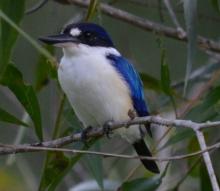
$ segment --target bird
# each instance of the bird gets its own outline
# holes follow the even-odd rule
[[[39,40],[47,44],[62,48],[63,54],[58,69],[58,80],[72,107],[77,116],[85,128],[92,127],[102,127],[111,122],[119,122],[129,120],[138,117],[148,116],[149,113],[144,94],[143,84],[138,73],[135,69],[132,63],[125,58],[121,54],[116,48],[110,36],[104,28],[97,24],[89,22],[82,22],[78,23],[73,23],[69,24],[58,34],[40,37]],[[148,132],[151,136],[150,124],[146,125],[135,125],[136,127],[127,127],[120,128],[114,131],[134,147],[138,155],[151,157],[152,155],[144,140],[144,135]],[[146,169],[154,173],[160,173],[157,163],[153,160],[141,159],[142,162]]]

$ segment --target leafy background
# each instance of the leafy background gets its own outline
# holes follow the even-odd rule
[[[197,9],[187,1],[171,1],[181,25],[188,31],[190,40],[188,44],[158,35],[152,32],[147,32],[128,24],[106,16],[94,10],[99,1],[91,1],[91,5],[86,14],[86,10],[76,6],[64,5],[51,1],[37,11],[31,14],[24,14],[25,10],[33,6],[38,0],[0,0],[0,7],[0,124],[1,130],[0,143],[26,143],[55,138],[80,131],[81,125],[74,114],[61,90],[57,81],[55,64],[52,54],[59,60],[62,54],[60,50],[56,50],[51,47],[42,47],[37,40],[39,36],[57,33],[67,22],[80,20],[87,14],[86,19],[100,24],[109,31],[117,47],[126,57],[130,59],[141,74],[146,90],[146,96],[152,114],[159,114],[171,119],[181,105],[188,104],[189,100],[182,98],[184,86],[182,82],[178,87],[173,85],[179,81],[188,81],[187,95],[189,99],[210,77],[214,72],[219,70],[219,56],[211,55],[196,48],[195,43],[196,33],[218,41],[220,29],[219,24],[220,20],[218,0],[202,1],[194,1]],[[203,190],[207,191],[211,189],[205,167],[200,157],[177,161],[171,161],[167,167],[164,163],[160,165],[164,172],[160,175],[154,175],[144,170],[138,160],[125,160],[114,158],[104,158],[88,155],[76,155],[70,156],[63,153],[39,153],[22,154],[0,157],[0,190],[20,191],[33,190],[67,190],[79,184],[85,184],[89,180],[93,180],[99,184],[99,190],[104,189],[104,185],[108,180],[111,188],[121,186],[121,190]],[[166,131],[162,128],[154,130],[154,136],[157,141],[147,140],[155,152],[162,156],[167,156],[188,153],[199,149],[196,139],[191,131],[174,129],[159,143],[159,139]],[[197,101],[193,108],[180,117],[202,122],[209,120],[219,120],[219,101],[220,95],[218,75],[216,75],[216,80],[212,85]],[[135,1],[126,1],[122,0],[106,1],[101,2],[111,2],[114,6],[144,18],[161,23],[168,26],[174,26],[161,0],[138,1],[146,3],[141,5]],[[90,149],[108,152],[126,153],[130,154],[134,151],[121,139],[115,137],[109,140],[105,138],[97,141],[92,141],[89,145]],[[206,138],[209,144],[217,143],[220,134],[218,129],[212,129],[206,132]],[[204,72],[195,81],[189,81],[186,72],[186,67],[189,71],[197,72],[204,68]],[[216,173],[220,177],[219,152],[217,151],[211,155]],[[82,143],[68,145],[69,148],[87,149]],[[128,176],[134,169],[136,169],[132,175]]]

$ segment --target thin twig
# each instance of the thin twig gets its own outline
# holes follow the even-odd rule
[[[25,10],[25,14],[31,14],[35,12],[44,6],[49,0],[42,0],[35,5],[26,11]]]
[[[31,152],[48,151],[59,152],[63,152],[71,154],[84,154],[97,155],[105,157],[113,157],[127,159],[142,159],[153,160],[161,162],[176,160],[180,160],[196,156],[207,153],[212,150],[216,150],[216,149],[220,148],[220,142],[206,147],[206,149],[201,150],[188,154],[174,156],[168,157],[152,157],[136,155],[131,155],[119,154],[103,152],[96,151],[82,150],[73,149],[59,148],[55,148],[40,146],[20,145],[11,145],[1,144],[0,147],[0,155],[7,153],[8,154],[12,153],[11,151],[13,151],[13,153],[23,153]],[[213,177],[213,172],[212,175]]]
[[[104,3],[100,3],[100,10],[105,14],[112,17],[122,21],[126,22],[142,29],[148,31],[154,32],[161,35],[186,42],[187,40],[187,36],[181,37],[180,36],[178,31],[174,28],[163,25],[137,16],[122,10],[109,5]],[[199,47],[203,49],[209,50],[215,52],[220,52],[220,44],[210,39],[206,38],[202,36],[198,36],[197,42]],[[65,0],[71,4],[81,7],[87,8],[89,4],[90,0]]]
[[[179,33],[179,34],[182,39],[185,35],[186,37],[186,33],[181,26],[172,7],[170,1],[171,0],[163,0],[166,7],[171,18],[173,22],[176,27],[176,29]]]

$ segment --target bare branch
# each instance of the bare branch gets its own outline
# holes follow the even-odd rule
[[[147,31],[149,31],[157,33],[161,35],[186,42],[187,40],[187,36],[183,37],[179,35],[179,31],[177,29],[160,24],[137,16],[122,10],[109,5],[104,3],[100,3],[100,10],[105,14],[112,17],[117,19],[128,23]],[[220,44],[210,39],[206,38],[202,36],[198,36],[197,42],[199,47],[203,49],[209,50],[215,52],[220,52]],[[90,1],[88,0],[67,0],[64,2],[68,2],[77,6],[84,7],[84,8],[88,7]]]
[[[161,126],[172,126],[186,128],[190,128],[194,130],[195,131],[197,131],[201,129],[220,126],[220,121],[214,122],[201,123],[197,123],[187,120],[170,120],[162,118],[158,116],[149,116],[145,117],[138,117],[132,120],[123,122],[109,124],[110,128],[112,131],[116,129],[124,127],[134,128],[137,126],[133,126],[131,125],[140,124],[145,124],[149,123],[154,124]],[[31,151],[27,148],[30,147],[44,147],[57,148],[75,142],[81,141],[81,137],[82,137],[81,133],[77,133],[68,136],[52,140],[39,143],[27,144],[16,146],[16,145],[8,147],[7,146],[7,145],[2,144],[0,150],[0,155],[12,154],[17,153],[25,152],[29,152]],[[101,128],[93,128],[88,134],[88,139],[99,137],[103,136],[106,132]]]
[[[133,126],[136,124],[143,124],[150,123],[155,125],[164,126],[173,126],[185,128],[189,128],[195,131],[198,140],[200,145],[201,150],[191,154],[162,158],[141,156],[135,156],[107,153],[92,151],[74,150],[68,149],[58,148],[73,142],[81,141],[82,134],[78,133],[68,136],[56,139],[51,141],[47,141],[39,143],[19,145],[12,145],[0,144],[0,155],[5,155],[10,154],[30,152],[43,151],[47,151],[66,152],[76,154],[76,153],[101,155],[107,157],[114,157],[130,159],[134,159],[138,158],[152,160],[162,161],[177,160],[190,157],[197,155],[202,154],[211,180],[212,186],[214,191],[219,191],[219,188],[214,171],[208,151],[212,149],[220,148],[220,142],[207,148],[203,134],[200,130],[207,128],[220,126],[220,121],[213,122],[199,123],[194,122],[187,120],[170,120],[162,118],[158,116],[148,116],[146,117],[138,117],[132,120],[123,122],[109,124],[109,127],[112,131],[116,129],[124,127],[131,128],[135,128],[140,126]],[[105,130],[102,128],[94,128],[88,133],[87,138],[90,139],[95,137],[99,137],[105,134]]]
[[[145,1],[147,2],[140,0],[127,0],[126,2],[130,3],[131,4],[143,7],[144,6],[149,8],[158,9],[158,3],[155,3],[155,1]],[[203,20],[201,19],[211,21],[219,23],[220,21],[220,19],[217,17],[208,15],[201,12],[198,12],[198,19]],[[183,12],[182,8],[174,8],[173,11],[177,14],[183,14]],[[163,7],[161,7],[161,10],[165,12],[167,12],[167,8]]]

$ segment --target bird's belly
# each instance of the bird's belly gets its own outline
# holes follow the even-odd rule
[[[115,121],[113,122],[128,120],[129,118],[128,114],[129,110],[133,110],[133,106],[132,101],[130,96],[130,92],[127,85],[115,70],[108,62],[103,64],[104,60],[97,60],[93,58],[86,58],[85,60],[77,58],[69,62],[64,59],[62,59],[58,72],[58,76],[60,84],[76,114],[85,127],[90,126],[95,126],[93,127],[101,126],[105,123],[109,121]],[[133,143],[136,140],[141,138],[139,128],[135,127],[129,128],[121,128],[115,131],[119,134],[129,142]]]
[[[95,63],[86,63],[79,62],[75,59],[74,63],[61,62],[61,64],[58,71],[58,75],[61,86],[68,98],[79,119],[83,122],[84,126],[93,126],[102,125],[106,122],[111,120],[116,121],[120,121],[129,119],[128,112],[131,109],[133,109],[132,101],[130,97],[130,93],[128,88],[124,82],[113,68],[107,64],[103,66]]]

